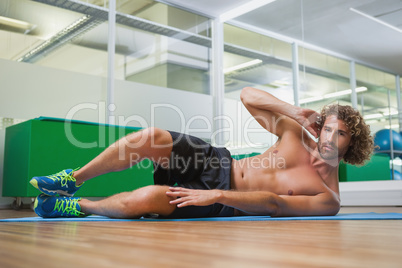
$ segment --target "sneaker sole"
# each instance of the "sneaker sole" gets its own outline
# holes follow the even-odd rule
[[[38,181],[34,178],[30,180],[30,184],[35,188],[42,192],[43,193],[49,196],[55,196],[58,194],[61,196],[73,197],[74,194],[69,194],[68,192],[61,190],[49,190],[44,188],[40,188],[38,185]]]

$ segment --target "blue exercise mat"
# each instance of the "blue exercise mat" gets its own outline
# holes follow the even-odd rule
[[[316,216],[294,217],[280,217],[258,216],[249,216],[227,217],[194,218],[186,219],[158,219],[152,218],[130,219],[114,219],[102,216],[90,216],[82,218],[50,218],[32,217],[18,218],[4,219],[0,219],[0,222],[44,222],[67,221],[72,221],[76,222],[81,221],[135,221],[139,222],[150,221],[283,221],[306,220],[402,220],[402,213],[376,213],[372,212],[370,213],[361,213],[343,214],[339,214],[335,216]]]

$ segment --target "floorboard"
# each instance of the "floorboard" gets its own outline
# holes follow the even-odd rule
[[[402,242],[402,221],[388,220],[378,221],[280,221],[252,222],[56,222],[0,223],[0,267],[149,267],[301,267],[399,267],[402,262],[401,246]],[[349,208],[341,209],[342,213],[365,212],[402,212],[400,207]],[[35,216],[31,210],[16,211],[8,210],[0,210],[0,218],[24,217]]]

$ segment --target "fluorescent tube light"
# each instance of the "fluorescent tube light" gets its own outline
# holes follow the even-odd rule
[[[394,111],[396,110],[390,112],[388,111],[382,113],[378,113],[370,114],[364,116],[364,119],[377,119],[386,117],[392,115],[390,116],[397,115],[398,113],[398,111]]]
[[[270,84],[272,84],[273,85],[284,86],[288,86],[291,84],[287,81],[281,80],[276,80]]]
[[[341,96],[348,95],[352,93],[352,91],[351,89],[347,89],[347,90],[340,91],[332,93],[331,93],[324,95],[324,97],[325,99],[330,98]],[[355,89],[357,93],[367,91],[367,88],[365,87],[360,87]]]
[[[231,67],[227,68],[223,70],[224,74],[228,73],[241,69],[255,65],[262,63],[262,60],[256,59],[248,62],[247,62]]]
[[[402,30],[392,25],[374,17],[365,13],[360,11],[353,8],[350,8],[350,10],[358,14],[376,22],[383,25],[388,27],[394,30],[400,32],[398,33],[402,33]]]
[[[324,98],[331,98],[339,96],[348,95],[352,93],[352,90],[350,89],[346,90],[340,91],[332,93],[331,93],[324,95]]]
[[[385,112],[384,115],[386,116],[393,115],[397,115],[398,113],[398,111],[393,111],[389,112]]]
[[[326,94],[323,96],[312,97],[299,100],[299,103],[302,104],[317,101],[335,97],[346,95],[348,95],[352,93],[352,91],[351,89],[347,89],[347,90],[340,91],[332,93]],[[367,91],[367,88],[365,87],[358,87],[360,88],[356,88],[356,92],[362,92]]]
[[[34,62],[37,58],[45,53],[49,53],[58,47],[68,42],[74,38],[82,34],[103,22],[92,17],[88,15],[85,15],[50,38],[38,46],[21,57],[16,61],[21,62]]]
[[[316,97],[312,97],[299,100],[299,104],[301,104],[317,101],[322,100],[325,98],[322,96],[318,96]]]
[[[31,28],[32,26],[30,23],[23,21],[10,18],[6,17],[0,16],[0,24],[6,25],[8,26],[17,28],[27,30]]]
[[[399,128],[399,124],[391,124],[391,126],[389,125],[384,126],[386,127],[384,128],[389,129],[392,128],[391,129],[395,128]]]
[[[249,12],[256,9],[273,2],[277,0],[253,0],[251,1],[246,1],[246,3],[226,12],[220,15],[219,18],[221,22],[225,22],[229,20],[233,19]]]
[[[33,30],[36,26],[24,21],[14,19],[6,17],[0,16],[0,25],[4,25],[10,27],[19,29],[24,30],[24,32],[25,34]]]
[[[365,114],[364,119],[374,119],[383,117],[384,115],[379,113],[376,113],[372,114],[366,115]]]

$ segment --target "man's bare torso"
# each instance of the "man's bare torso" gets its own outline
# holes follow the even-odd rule
[[[232,168],[231,184],[233,189],[241,191],[269,191],[279,195],[316,195],[328,191],[332,191],[339,195],[337,171],[330,174],[324,172],[320,172],[320,167],[313,164],[313,157],[310,152],[316,148],[315,143],[309,140],[309,150],[303,145],[299,139],[291,137],[289,138],[284,137],[262,154],[249,158],[233,161]]]

